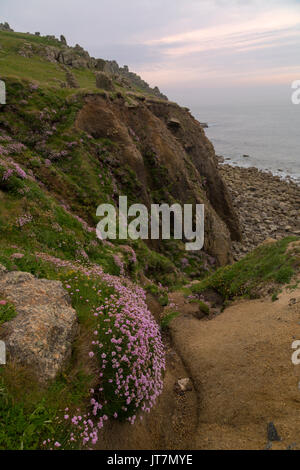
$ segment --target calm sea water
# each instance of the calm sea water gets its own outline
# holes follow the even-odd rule
[[[214,145],[217,154],[231,159],[231,163],[246,167],[253,166],[263,170],[269,170],[273,173],[284,177],[289,175],[300,183],[300,105],[288,105],[284,106],[264,105],[254,106],[249,105],[243,106],[193,106],[191,110],[200,122],[208,122],[209,128],[204,131]],[[249,154],[248,158],[242,157]]]

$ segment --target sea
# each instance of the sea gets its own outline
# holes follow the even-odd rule
[[[285,105],[238,105],[230,106],[226,105],[196,106],[191,107],[191,111],[200,122],[206,122],[209,126],[205,131],[207,136],[214,145],[216,154],[224,157],[228,163],[239,166],[248,167],[254,166],[262,170],[270,171],[274,174],[283,178],[290,177],[300,184],[300,105],[291,104]]]

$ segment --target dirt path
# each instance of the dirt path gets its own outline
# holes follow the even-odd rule
[[[171,322],[170,329],[173,343],[192,379],[198,396],[199,411],[199,419],[193,447],[197,449],[264,449],[268,443],[267,434],[267,426],[270,421],[274,423],[283,441],[272,444],[272,448],[280,448],[285,449],[289,446],[300,448],[300,391],[297,386],[300,379],[300,366],[294,366],[291,360],[293,340],[300,339],[300,288],[296,291],[281,294],[278,301],[260,300],[239,302],[225,310],[222,314],[211,320],[197,320],[191,313],[191,308],[180,293],[172,294],[171,299],[177,305],[181,315]],[[296,303],[291,305],[292,298],[296,298]]]

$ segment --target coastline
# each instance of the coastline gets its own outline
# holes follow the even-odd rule
[[[299,131],[298,127],[300,107],[287,102],[274,104],[263,103],[259,104],[227,105],[215,105],[192,108],[200,122],[207,121],[208,127],[204,133],[213,144],[217,155],[222,155],[229,164],[247,168],[253,166],[264,172],[269,172],[282,178],[290,178],[300,184],[299,139]]]
[[[277,177],[281,180],[294,183],[300,186],[300,176],[298,173],[294,174],[287,173],[287,172],[281,169],[273,170],[270,168],[260,168],[254,164],[247,164],[251,158],[251,155],[243,155],[242,161],[236,161],[229,157],[217,156],[218,163],[228,164],[229,166],[248,169],[255,168],[259,171],[265,174],[270,174],[275,177]]]
[[[231,194],[234,207],[238,215],[240,221],[243,238],[241,242],[232,242],[234,260],[236,261],[240,259],[257,246],[269,238],[277,240],[287,236],[300,236],[300,185],[288,177],[284,179],[271,173],[260,170],[254,167],[241,167],[228,163],[221,157],[217,157],[218,166],[220,173],[224,180]]]

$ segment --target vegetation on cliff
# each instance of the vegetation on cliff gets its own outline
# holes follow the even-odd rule
[[[276,242],[272,241],[261,245],[254,250],[245,257],[232,265],[220,268],[213,274],[202,281],[193,285],[191,289],[193,293],[201,294],[207,290],[212,289],[221,295],[224,300],[231,300],[238,297],[258,297],[262,291],[268,289],[269,293],[276,293],[281,286],[288,284],[299,271],[300,261],[299,237],[287,237]]]

